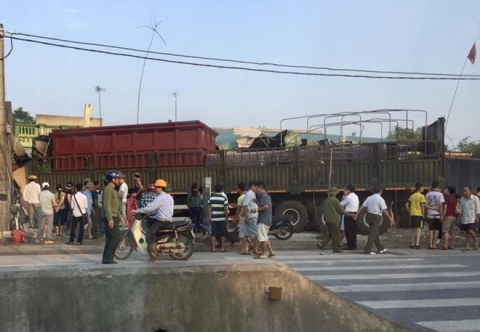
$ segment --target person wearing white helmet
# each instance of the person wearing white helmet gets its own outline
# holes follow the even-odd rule
[[[159,261],[157,249],[156,250],[154,236],[161,227],[171,222],[173,215],[174,202],[172,196],[166,192],[167,182],[162,179],[157,179],[155,183],[155,191],[157,195],[154,201],[143,208],[132,211],[133,214],[137,213],[144,214],[151,214],[149,221],[150,226],[146,235],[146,239],[151,262],[155,262]]]
[[[38,243],[45,238],[45,244],[53,244],[52,236],[53,232],[53,224],[54,210],[57,206],[56,200],[54,194],[49,191],[50,187],[49,183],[45,182],[42,185],[42,192],[39,194],[40,208],[38,223],[38,233],[36,242]]]

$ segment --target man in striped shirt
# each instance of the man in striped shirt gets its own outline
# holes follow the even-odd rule
[[[222,192],[223,190],[223,186],[217,184],[214,188],[215,192],[210,198],[208,202],[208,211],[209,221],[211,224],[212,233],[211,240],[212,247],[211,252],[215,252],[216,237],[221,237],[221,251],[225,253],[225,243],[227,232],[226,224],[228,217],[228,200]]]

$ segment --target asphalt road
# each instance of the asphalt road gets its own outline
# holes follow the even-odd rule
[[[416,331],[439,331],[443,332],[480,331],[480,251],[472,251],[463,253],[458,250],[446,253],[441,251],[412,251],[404,249],[392,251],[384,255],[367,256],[359,253],[339,254],[324,251],[321,256],[319,250],[291,251],[278,251],[274,259],[288,265],[312,281],[352,301],[364,306],[377,314]],[[0,271],[48,269],[53,266],[68,267],[77,266],[83,269],[108,268],[121,268],[151,264],[146,262],[146,256],[134,252],[131,258],[116,265],[100,265],[101,255],[96,253],[67,253],[46,255],[20,255],[0,256]],[[171,261],[167,256],[158,264],[173,266],[188,264],[196,265],[223,262],[227,264],[249,261],[253,264],[261,264],[260,260],[256,260],[251,256],[241,256],[233,251],[225,253],[196,252],[188,262]]]

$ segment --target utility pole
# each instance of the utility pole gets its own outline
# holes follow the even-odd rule
[[[97,85],[95,89],[95,90],[98,94],[99,100],[99,111],[100,119],[104,119],[102,117],[101,100],[101,92],[107,91],[106,90],[106,89],[101,87]]]
[[[176,91],[175,91],[171,94],[174,96],[175,100],[175,124],[177,121],[177,98],[179,95],[180,94]]]
[[[4,239],[4,232],[11,231],[9,226],[11,214],[12,180],[12,165],[13,161],[12,152],[12,130],[11,115],[6,109],[5,96],[4,57],[4,37],[5,33],[3,28],[3,24],[0,24],[0,159],[3,159],[0,163],[0,239]]]

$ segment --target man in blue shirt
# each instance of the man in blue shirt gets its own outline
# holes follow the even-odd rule
[[[166,189],[167,185],[166,181],[162,179],[158,179],[155,183],[155,192],[158,194],[154,201],[149,204],[145,207],[131,212],[134,213],[151,214],[149,221],[150,225],[146,237],[151,262],[155,262],[159,261],[158,254],[155,244],[155,235],[161,227],[171,222],[173,215],[174,202],[172,196],[166,193]]]

